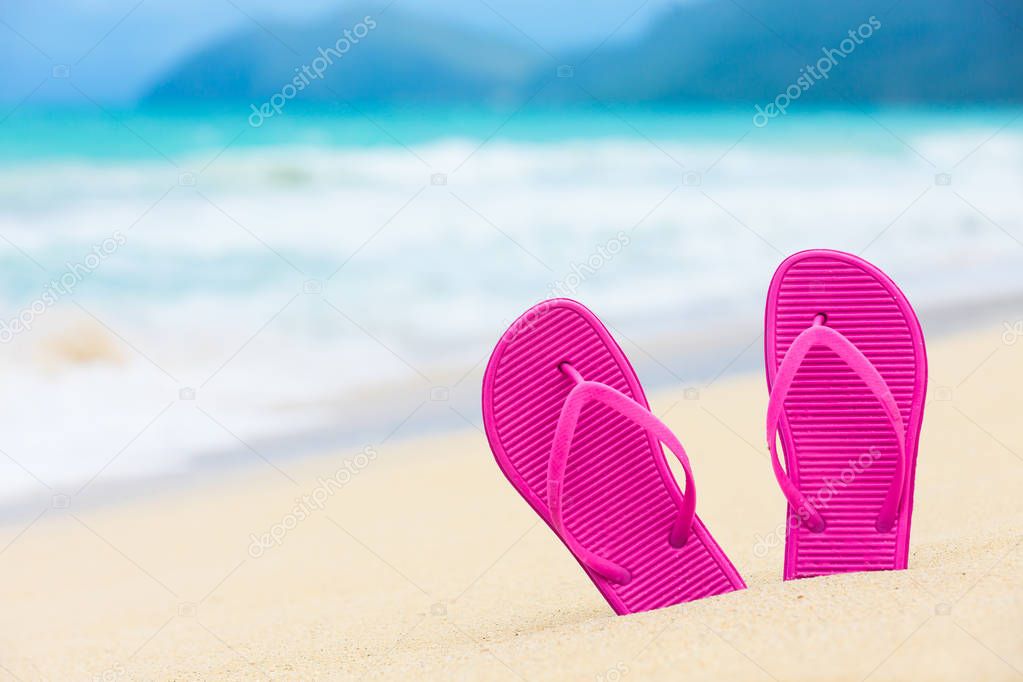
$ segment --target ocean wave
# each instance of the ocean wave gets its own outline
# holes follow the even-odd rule
[[[579,297],[635,340],[759,317],[767,281],[783,254],[823,246],[859,252],[885,267],[919,305],[1015,292],[1023,227],[1017,188],[1023,184],[1023,135],[1014,129],[972,128],[885,137],[885,145],[825,144],[818,138],[779,144],[749,137],[647,141],[630,137],[536,143],[447,138],[413,147],[333,148],[293,146],[191,154],[173,166],[163,161],[55,161],[8,164],[0,172],[0,233],[15,246],[1,251],[0,302],[6,324],[16,319],[103,240],[119,230],[126,241],[0,349],[9,395],[4,411],[19,426],[4,444],[13,453],[33,452],[35,475],[69,487],[86,480],[127,442],[126,454],[103,472],[106,478],[180,469],[200,453],[339,420],[337,405],[379,388],[477,366],[505,325],[525,307],[552,294]],[[11,472],[0,498],[38,485],[23,472]],[[220,425],[200,415],[180,391],[192,388]],[[161,413],[156,425],[134,441],[139,428]]]

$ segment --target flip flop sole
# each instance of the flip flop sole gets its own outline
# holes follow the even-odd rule
[[[634,578],[625,585],[613,583],[582,567],[618,615],[645,611],[744,588],[742,579],[698,518],[694,520],[692,537],[678,550],[668,543],[669,532],[677,516],[678,487],[659,450],[661,444],[641,428],[601,404],[594,403],[583,408],[574,439],[564,485],[564,525],[584,547],[627,568]],[[604,383],[648,406],[633,368],[601,322],[584,306],[567,299],[554,299],[531,308],[508,329],[493,352],[483,380],[483,410],[486,433],[497,462],[509,481],[547,524],[551,526],[546,497],[546,475],[555,428],[572,384],[559,369],[559,364],[568,361],[587,379]]]
[[[798,371],[785,401],[780,430],[788,474],[803,495],[812,501],[828,522],[823,532],[814,533],[788,508],[784,578],[789,579],[856,571],[904,569],[907,565],[916,459],[926,390],[927,366],[923,336],[918,319],[905,296],[885,274],[862,258],[836,251],[818,250],[797,253],[781,263],[770,285],[765,320],[765,361],[769,391],[779,366],[794,338],[823,312],[828,326],[837,330],[867,356],[891,389],[906,427],[907,480],[896,526],[884,533],[874,528],[878,512],[890,485],[898,456],[898,440],[880,405],[865,383],[832,350],[819,346],[812,349]]]

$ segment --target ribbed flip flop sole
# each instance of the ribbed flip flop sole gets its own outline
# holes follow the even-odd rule
[[[680,549],[671,548],[667,538],[679,511],[666,486],[678,486],[654,448],[661,445],[639,427],[603,405],[592,403],[583,409],[571,450],[564,486],[564,517],[566,528],[588,549],[627,568],[634,578],[626,585],[614,584],[587,570],[588,575],[618,614],[649,610],[743,588],[743,581],[697,517],[691,539]],[[546,496],[546,477],[550,451],[560,411],[573,384],[557,367],[566,360],[586,379],[606,383],[644,405],[648,405],[634,371],[605,328],[590,311],[574,301],[559,299],[539,304],[520,317],[505,334],[492,355],[484,377],[483,406],[485,429],[497,462],[511,483],[550,526]]]
[[[901,569],[907,565],[916,457],[926,389],[927,368],[922,330],[909,302],[890,279],[869,263],[846,253],[820,250],[798,253],[784,262],[773,277],[767,305],[765,347],[769,389],[780,363],[794,338],[811,324],[818,313],[826,314],[826,324],[842,333],[870,359],[890,387],[903,417],[907,441],[907,482],[898,520],[892,531],[882,533],[875,529],[875,520],[890,485],[899,453],[895,434],[880,405],[866,385],[832,350],[819,346],[812,349],[796,376],[786,401],[780,430],[789,476],[822,513],[828,526],[816,534],[798,521],[789,508],[784,579],[857,571]]]

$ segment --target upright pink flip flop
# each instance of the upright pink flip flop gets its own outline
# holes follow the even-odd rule
[[[498,464],[511,483],[570,550],[617,614],[641,612],[744,588],[743,580],[695,514],[696,492],[686,452],[671,431],[651,413],[633,368],[601,322],[579,302],[556,298],[534,306],[513,323],[496,346],[485,372],[482,401],[486,433]],[[686,489],[683,496],[667,464],[661,442],[674,452],[685,471]]]
[[[770,398],[767,416],[767,437],[776,477],[789,503],[784,576],[785,580],[853,571],[906,569],[907,564],[917,450],[926,390],[927,368],[924,340],[919,322],[906,297],[883,272],[857,256],[827,249],[797,252],[780,265],[771,282],[766,309],[765,357]],[[775,445],[780,430],[787,465],[783,471]]]

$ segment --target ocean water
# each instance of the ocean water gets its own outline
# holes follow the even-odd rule
[[[759,128],[749,110],[597,110],[557,112],[290,110],[254,129],[240,109],[132,112],[18,110],[0,125],[0,362],[3,372],[0,501],[57,491],[71,495],[102,483],[186,471],[204,456],[310,433],[387,430],[437,390],[475,393],[482,361],[505,326],[527,306],[553,294],[581,299],[641,349],[651,340],[760,320],[768,278],[784,255],[804,248],[831,247],[860,253],[893,275],[918,307],[978,301],[1020,293],[1023,231],[1023,119],[1013,110],[943,112],[898,110],[795,112]],[[395,394],[415,394],[392,411]]]

